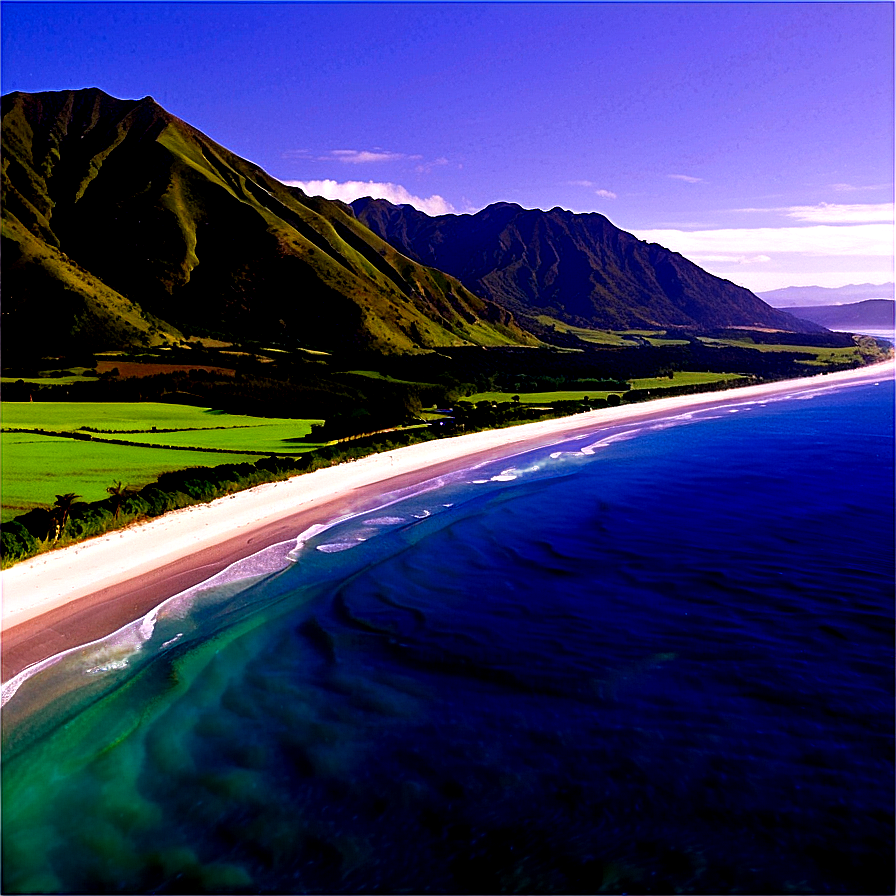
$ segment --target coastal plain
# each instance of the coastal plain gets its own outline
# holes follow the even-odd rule
[[[688,412],[693,409],[756,401],[790,392],[815,390],[839,384],[893,378],[895,364],[888,362],[811,378],[762,384],[716,393],[672,397],[641,404],[601,409],[569,417],[417,444],[258,487],[204,504],[178,510],[155,520],[35,557],[2,572],[2,678],[5,683],[30,666],[65,650],[102,637],[139,618],[167,598],[204,581],[234,563],[275,544],[292,541],[309,528],[376,506],[382,495],[438,478],[446,473],[608,427]]]

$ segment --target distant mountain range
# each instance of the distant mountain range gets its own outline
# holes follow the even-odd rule
[[[853,332],[861,332],[864,328],[890,330],[894,329],[894,311],[896,304],[893,299],[872,299],[859,302],[839,305],[814,305],[789,307],[788,311],[795,316],[816,323],[829,329]]]
[[[97,89],[34,94],[14,93],[2,98],[3,349],[6,360],[15,355],[158,345],[180,340],[185,333],[321,348],[356,347],[390,350],[470,344],[535,344],[535,338],[522,332],[507,311],[471,293],[455,279],[411,261],[363,226],[345,206],[286,186],[165,111],[149,97],[132,101],[117,100]]]
[[[793,306],[831,305],[847,303],[855,303],[872,299],[895,299],[894,283],[890,282],[877,285],[868,283],[829,288],[816,286],[800,287],[794,286],[756,294],[773,306],[791,311]]]
[[[393,351],[467,345],[536,345],[541,338],[556,338],[550,319],[591,327],[769,328],[805,332],[818,328],[770,307],[748,291],[711,275],[675,253],[621,231],[600,215],[577,215],[556,208],[547,213],[501,202],[475,215],[429,217],[411,207],[361,199],[351,207],[288,187],[161,108],[153,99],[119,100],[94,89],[3,96],[2,102],[2,337],[5,364],[24,357],[173,344],[189,334],[321,349],[354,348]]]
[[[419,262],[436,267],[458,278],[466,287],[511,311],[523,325],[536,331],[539,316],[581,326],[616,329],[670,327],[694,329],[744,327],[807,331],[815,328],[769,306],[749,291],[712,275],[680,255],[655,244],[649,244],[620,229],[599,213],[577,214],[557,208],[547,211],[525,209],[511,203],[496,203],[475,214],[429,216],[408,205],[394,205],[385,200],[365,198],[350,203],[358,219],[400,251]]]

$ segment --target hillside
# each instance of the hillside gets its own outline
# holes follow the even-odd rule
[[[888,299],[872,299],[853,303],[838,305],[813,305],[788,307],[788,313],[831,329],[853,331],[861,331],[861,328],[888,329],[894,328],[894,309],[896,309],[896,302]]]
[[[119,100],[95,89],[3,96],[2,104],[3,349],[6,362],[31,356],[173,344],[190,334],[326,349],[349,347],[384,351],[458,345],[532,344],[507,311],[472,294],[453,278],[409,260],[363,226],[345,206],[289,188],[161,108],[153,99]]]
[[[364,198],[351,203],[357,218],[401,251],[423,264],[435,266],[458,278],[468,288],[512,311],[524,325],[532,326],[540,315],[579,326],[617,329],[669,327],[696,329],[744,327],[808,332],[819,328],[771,307],[747,290],[710,274],[678,254],[655,244],[649,244],[618,228],[600,214],[576,214],[557,208],[548,211],[528,210],[511,203],[496,203],[473,215],[446,215],[431,217],[407,205],[397,206],[383,200]]]

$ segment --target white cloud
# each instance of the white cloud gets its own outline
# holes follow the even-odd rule
[[[592,187],[597,185],[589,180],[573,180],[565,182],[570,186]]]
[[[894,208],[892,203],[865,204],[837,204],[821,203],[815,206],[795,206],[785,210],[786,216],[797,220],[815,223],[833,224],[886,223],[892,223],[894,216]]]
[[[672,179],[680,180],[684,182],[691,183],[704,183],[703,179],[696,177],[680,174],[671,174],[667,176]]]
[[[320,195],[330,199],[336,199],[347,202],[364,197],[384,199],[395,204],[408,204],[430,215],[448,214],[455,211],[452,205],[439,195],[434,195],[425,198],[413,195],[406,188],[399,184],[368,181],[354,181],[338,182],[333,179],[304,181],[284,181],[287,185],[297,187],[310,195]]]
[[[635,231],[635,235],[646,241],[658,243],[689,258],[711,255],[728,255],[745,256],[763,254],[773,257],[781,253],[797,253],[809,256],[872,256],[893,257],[893,225],[881,223],[869,223],[846,226],[820,225],[794,227],[738,228],[696,231],[685,231],[668,229]]]
[[[837,192],[857,192],[872,191],[892,188],[892,184],[862,185],[862,186],[845,183],[830,184],[830,188]]]
[[[595,191],[596,195],[603,198],[612,199],[617,199],[617,194],[611,191],[604,189],[599,189]]]
[[[775,289],[791,285],[812,285],[837,286],[851,283],[876,282],[891,279],[894,259],[893,227],[892,223],[861,223],[857,224],[813,224],[797,226],[703,230],[659,229],[635,231],[636,236],[649,242],[654,242],[679,253],[714,274],[756,291]]]
[[[422,158],[419,156],[411,156],[404,154],[378,150],[369,151],[365,150],[361,151],[357,150],[340,150],[331,150],[329,156],[341,162],[352,164],[360,164],[393,161],[408,159],[412,159],[416,160]]]
[[[747,213],[776,213],[795,220],[816,224],[841,224],[894,223],[894,208],[893,203],[862,204],[858,203],[849,204],[827,203],[823,202],[815,205],[763,208],[743,208],[736,211]]]
[[[387,151],[379,148],[368,150],[342,149],[331,150],[323,155],[316,155],[306,150],[287,150],[281,154],[284,159],[296,160],[294,159],[328,162],[338,161],[347,164],[362,164],[401,161],[405,160],[418,161],[422,159],[422,155],[414,155]],[[434,164],[442,164],[442,160],[437,160]]]
[[[448,165],[450,161],[445,157],[440,157],[430,162],[423,162],[417,165],[415,169],[418,174],[429,173],[433,168]],[[416,156],[417,160],[422,157]]]
[[[736,264],[740,265],[749,264],[760,264],[772,261],[771,256],[759,254],[754,256],[722,255],[703,255],[699,256],[701,263],[713,263]]]
[[[832,288],[852,284],[878,281],[891,275],[888,271],[861,269],[849,269],[830,271],[820,271],[814,268],[807,271],[762,271],[739,268],[734,272],[712,271],[718,275],[758,293],[783,288],[789,286],[819,286]]]

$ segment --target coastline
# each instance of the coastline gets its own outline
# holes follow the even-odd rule
[[[662,399],[412,445],[243,491],[27,560],[2,572],[2,643],[2,679],[4,683],[31,665],[69,648],[100,638],[140,617],[167,598],[204,581],[231,564],[275,544],[290,541],[314,524],[324,523],[364,507],[373,507],[379,495],[425,482],[440,475],[608,427],[662,417],[697,408],[735,404],[789,392],[811,390],[848,382],[872,381],[894,377],[894,361],[841,372],[715,392]]]

